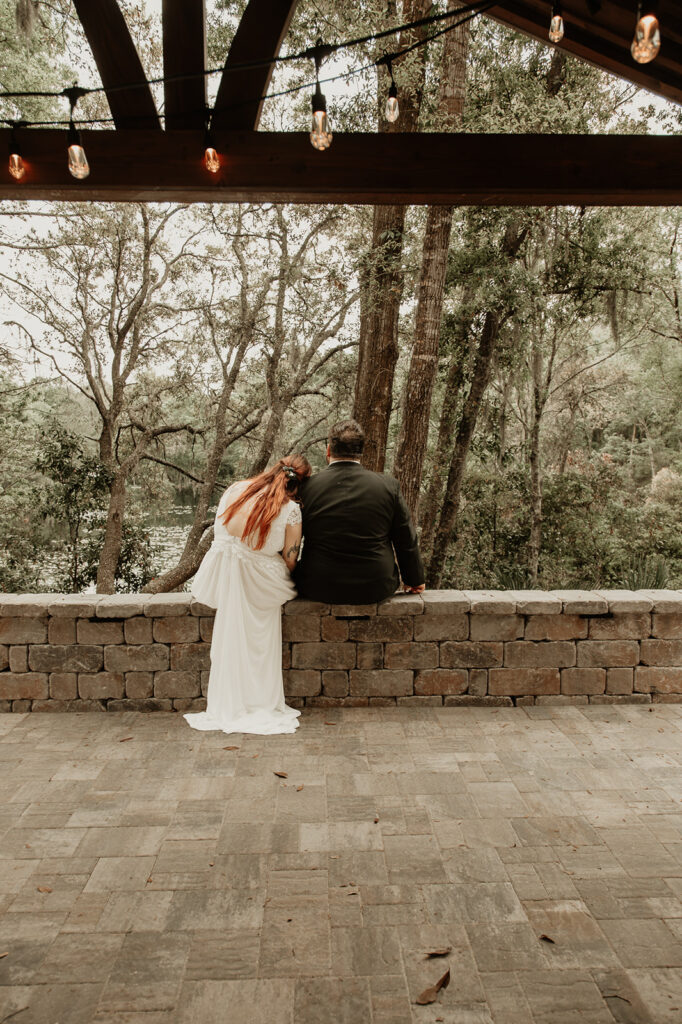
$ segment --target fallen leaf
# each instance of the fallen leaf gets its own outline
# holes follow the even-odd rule
[[[254,758],[258,758],[259,756],[259,754],[256,754],[251,756]]]
[[[328,721],[324,721],[324,724],[327,725],[335,726],[337,723]]]
[[[227,746],[226,746],[222,749],[229,750],[236,750],[241,749],[237,746],[231,745]]]
[[[36,890],[42,893],[49,893],[53,891],[51,887],[47,886],[38,886]]]
[[[214,862],[209,862],[209,866],[214,866]]]
[[[378,823],[379,821],[379,817],[375,817],[374,819],[374,823]]]
[[[131,740],[135,737],[131,736],[129,736],[119,740],[119,742],[124,742],[130,740]]]
[[[539,936],[540,940],[553,944],[555,944],[555,940],[554,940],[544,933]]]
[[[9,951],[4,952],[0,953],[0,958],[3,958],[9,955]]]
[[[281,778],[287,778],[289,773],[280,771],[275,771],[272,773]]]
[[[452,951],[452,947],[450,946],[430,951],[425,954],[427,958],[440,957],[448,955]]]
[[[448,969],[442,977],[432,986],[424,990],[416,1000],[416,1003],[421,1005],[433,1003],[436,1000],[439,990],[448,986],[450,979],[450,970]]]
[[[152,877],[148,877],[147,879],[147,883],[149,883],[153,881]]]
[[[301,791],[304,787],[304,785],[302,784],[296,787],[296,791]]]

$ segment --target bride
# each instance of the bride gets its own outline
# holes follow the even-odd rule
[[[298,727],[299,710],[285,705],[282,673],[281,606],[297,594],[290,574],[296,564],[302,538],[302,519],[297,497],[299,484],[310,476],[311,466],[303,455],[291,455],[252,479],[234,482],[222,495],[215,518],[214,539],[194,578],[191,591],[197,600],[217,609],[214,623],[206,711],[183,715],[193,729],[262,734],[293,733]]]

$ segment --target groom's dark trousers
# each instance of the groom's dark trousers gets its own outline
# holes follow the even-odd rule
[[[370,471],[355,462],[339,460],[301,484],[304,547],[293,576],[300,596],[325,603],[344,604],[360,604],[380,601],[394,593],[401,580],[412,587],[424,583],[424,571],[415,529],[408,509],[395,478]]]

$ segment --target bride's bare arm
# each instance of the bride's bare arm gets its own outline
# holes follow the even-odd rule
[[[295,524],[287,524],[285,530],[284,546],[281,554],[290,571],[294,569],[297,561],[301,545],[302,531],[302,526],[300,522]]]

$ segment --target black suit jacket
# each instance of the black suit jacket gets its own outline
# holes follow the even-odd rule
[[[380,601],[394,593],[400,583],[398,567],[404,583],[417,587],[424,582],[424,572],[415,529],[396,478],[372,472],[352,461],[341,461],[331,465],[302,484],[301,489],[304,540],[302,554],[294,573],[294,579],[300,596],[325,603],[360,604]]]

